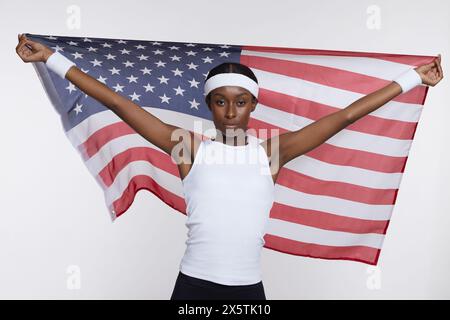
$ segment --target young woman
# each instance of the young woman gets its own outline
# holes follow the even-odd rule
[[[216,139],[203,140],[187,130],[165,123],[128,99],[117,93],[79,69],[68,59],[40,43],[29,40],[23,35],[19,35],[19,43],[16,48],[16,52],[24,62],[45,62],[48,68],[67,79],[88,95],[96,99],[111,110],[143,137],[176,159],[183,185],[188,215],[186,225],[189,229],[186,251],[182,261],[171,299],[266,299],[259,264],[261,250],[264,243],[264,232],[273,202],[274,186],[280,168],[286,163],[318,146],[352,123],[380,107],[398,95],[421,83],[434,86],[443,79],[440,54],[433,62],[409,70],[386,86],[357,100],[345,108],[326,116],[299,130],[282,134],[259,143],[253,136],[247,134],[247,127],[251,112],[255,110],[258,100],[258,81],[251,69],[239,63],[223,63],[210,70],[204,84],[205,100],[212,114],[216,132]],[[265,159],[257,166],[246,163],[229,166],[212,161],[206,166],[200,166],[200,159],[214,154],[247,155],[254,150],[263,152]],[[180,142],[187,151],[187,161],[178,158],[172,151]],[[189,138],[181,141],[170,139],[175,130],[184,131],[184,136]],[[266,169],[269,174],[261,174],[261,169]]]

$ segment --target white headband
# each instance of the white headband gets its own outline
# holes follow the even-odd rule
[[[205,82],[204,89],[205,95],[208,95],[208,93],[216,88],[223,86],[239,86],[244,88],[251,92],[257,99],[258,97],[259,87],[257,83],[253,80],[248,77],[241,74],[233,73],[221,73],[216,75],[215,75],[210,78]]]

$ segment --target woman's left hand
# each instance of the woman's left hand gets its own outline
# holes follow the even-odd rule
[[[439,54],[437,58],[435,58],[433,62],[417,67],[414,69],[420,76],[422,80],[422,83],[427,85],[434,86],[443,79],[443,72],[441,66],[441,55]]]

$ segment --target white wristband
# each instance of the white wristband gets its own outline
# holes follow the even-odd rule
[[[413,69],[410,69],[405,72],[393,80],[394,81],[398,83],[401,87],[402,89],[402,93],[406,92],[410,90],[416,86],[420,84],[422,84],[422,80],[419,74]]]
[[[57,51],[53,52],[48,58],[46,62],[46,66],[52,71],[59,75],[61,78],[65,78],[65,76],[70,67],[76,65],[76,64]]]

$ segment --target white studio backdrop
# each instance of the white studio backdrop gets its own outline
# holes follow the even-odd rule
[[[450,58],[449,37],[450,2],[444,0],[414,1],[282,1],[189,1],[57,1],[10,1],[0,0],[1,62],[0,88],[3,100],[0,122],[1,155],[0,160],[0,299],[170,299],[187,238],[185,216],[169,207],[148,191],[139,192],[129,211],[112,224],[105,205],[102,192],[65,136],[59,120],[31,64],[23,63],[15,52],[18,33],[172,41],[258,45],[336,50],[433,55],[441,53],[444,78],[436,87],[430,89],[411,149],[388,231],[377,267],[350,261],[321,260],[284,254],[264,248],[262,257],[263,281],[268,299],[450,299],[450,232],[450,175],[449,124],[450,120],[449,89]]]

